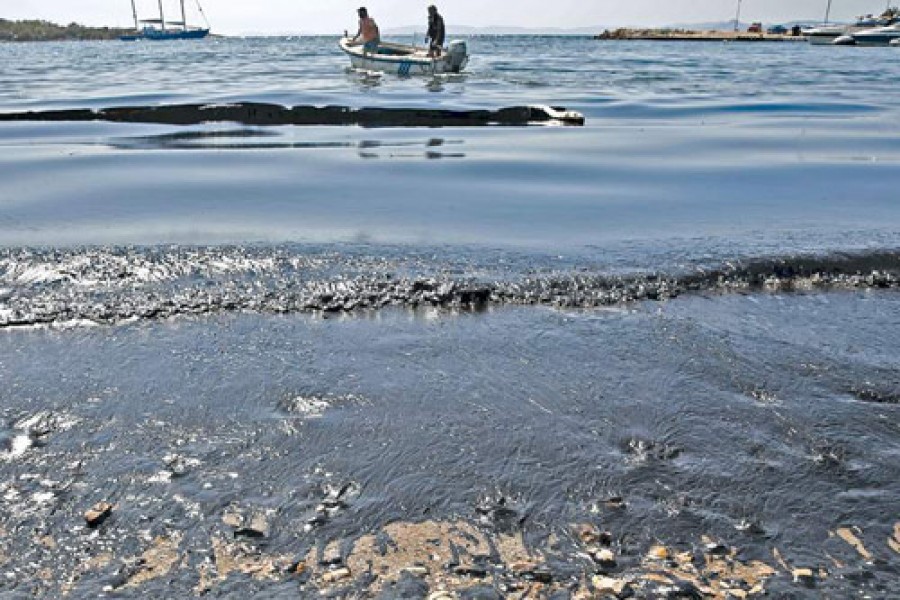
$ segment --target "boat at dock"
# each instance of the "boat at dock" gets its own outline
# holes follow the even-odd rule
[[[894,45],[894,42],[900,42],[900,22],[889,26],[870,29],[856,32],[835,41],[835,45],[852,45],[866,47],[885,47]]]
[[[163,0],[158,0],[159,18],[149,19],[139,19],[135,0],[131,0],[135,26],[135,33],[127,35],[120,36],[120,41],[139,41],[143,40],[156,41],[189,40],[196,40],[206,38],[211,32],[207,21],[207,27],[190,27],[187,22],[187,13],[184,0],[180,0],[181,21],[166,21]],[[197,0],[197,7],[201,16],[206,20],[202,7]]]
[[[855,43],[852,39],[856,34],[879,28],[888,27],[900,21],[896,10],[889,8],[881,16],[868,15],[859,17],[855,23],[849,25],[829,24],[832,2],[829,0],[826,11],[824,25],[804,30],[803,34],[808,40],[811,45],[854,45]]]
[[[862,31],[876,26],[876,23],[872,22],[859,25],[827,25],[805,30],[804,35],[811,45],[832,45],[838,39],[852,34],[858,31]]]
[[[808,29],[803,32],[811,45],[833,45],[837,40],[857,33],[886,25],[889,21],[876,17],[862,17],[854,25],[824,25],[816,28]]]
[[[427,49],[409,45],[387,42],[381,42],[375,52],[366,51],[363,45],[354,45],[351,38],[345,37],[338,42],[341,49],[350,59],[351,65],[355,70],[374,71],[402,76],[419,75],[430,75],[462,72],[468,64],[469,58],[468,47],[465,41],[452,41],[445,52],[439,57],[430,57]]]

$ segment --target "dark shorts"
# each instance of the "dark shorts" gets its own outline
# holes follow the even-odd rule
[[[365,52],[370,53],[377,53],[379,42],[375,39],[374,41],[366,42],[363,47]]]

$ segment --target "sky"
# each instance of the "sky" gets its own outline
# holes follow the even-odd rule
[[[631,25],[650,26],[730,20],[735,16],[738,0],[546,0],[328,0],[200,0],[216,34],[340,33],[356,26],[355,9],[364,3],[383,29],[415,25],[426,20],[425,7],[431,2],[437,3],[452,33],[453,23],[479,27],[502,26],[558,28],[627,26]],[[130,0],[0,0],[0,18],[13,19],[37,18],[62,23],[77,22],[89,25],[129,26],[132,22]],[[827,0],[743,0],[742,21],[784,22],[795,20],[823,20]],[[833,0],[832,16],[833,20],[851,20],[855,15],[882,12],[888,3],[883,0]],[[136,0],[141,15],[152,16],[157,10],[157,0]],[[178,0],[162,0],[169,13],[175,16]],[[189,23],[197,18],[195,8],[189,14]],[[189,6],[194,6],[196,0],[187,0]]]

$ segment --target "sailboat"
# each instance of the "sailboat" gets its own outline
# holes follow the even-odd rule
[[[187,23],[185,0],[180,0],[181,21],[167,21],[164,13],[163,0],[158,0],[159,12],[159,18],[139,20],[135,0],[131,0],[135,26],[135,33],[119,37],[123,41],[135,41],[144,40],[157,41],[180,40],[191,40],[202,39],[208,36],[210,32],[208,22],[206,28],[190,27]],[[205,22],[206,18],[198,0],[196,5]]]

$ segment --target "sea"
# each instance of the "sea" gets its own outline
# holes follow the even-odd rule
[[[587,37],[475,36],[466,39],[472,59],[464,73],[408,78],[351,69],[335,37],[223,38],[171,43],[0,43],[0,598],[74,597],[582,598],[898,598],[900,586],[900,48],[812,47],[803,43],[602,42]],[[189,124],[47,120],[47,111],[188,105],[215,106],[247,103],[466,112],[526,106],[560,107],[583,114],[585,125],[309,126],[216,122]]]

